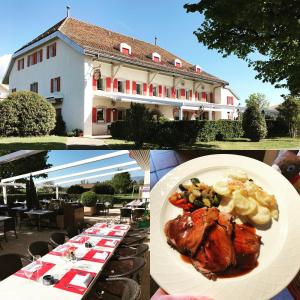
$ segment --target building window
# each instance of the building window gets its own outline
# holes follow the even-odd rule
[[[229,96],[227,96],[227,105],[234,105],[234,98]]]
[[[51,93],[60,92],[61,90],[61,81],[60,77],[55,78],[51,79]]]
[[[56,43],[54,43],[48,46],[47,47],[47,59],[52,58],[50,57],[55,57],[56,55]]]
[[[178,89],[176,89],[176,98],[179,99],[180,99],[180,90]]]
[[[29,67],[38,63],[42,62],[43,60],[43,51],[42,49],[38,51],[33,53],[32,54],[27,56],[27,66]]]
[[[13,93],[17,91],[17,89],[16,88],[12,88],[11,92]]]
[[[153,86],[153,96],[158,97],[158,87],[154,85]]]
[[[136,83],[136,94],[141,95],[142,95],[142,84],[140,83]]]
[[[25,69],[24,68],[24,58],[23,58],[19,60],[18,59],[17,66],[18,71]]]
[[[152,53],[152,60],[155,62],[161,62],[161,58],[160,54],[156,53],[158,52],[153,52],[155,53]]]
[[[175,67],[180,68],[182,67],[182,63],[181,60],[177,59],[175,59],[174,62]]]
[[[97,123],[101,123],[104,122],[105,114],[105,109],[103,108],[97,108],[97,120],[96,118]]]
[[[30,84],[30,91],[33,92],[38,93],[38,82],[33,82],[35,83]]]
[[[97,90],[100,90],[105,91],[105,84],[106,80],[103,78],[99,78],[97,81]]]
[[[118,110],[117,113],[117,119],[120,120],[124,120],[126,115],[126,110]]]
[[[120,46],[120,52],[126,55],[131,55],[131,46],[129,46],[129,45],[125,43],[121,43]]]
[[[166,87],[166,93],[165,97],[170,98],[171,98],[171,88],[170,87]]]
[[[199,91],[197,94],[197,99],[195,99],[201,101],[201,93]]]
[[[123,93],[124,93],[124,82],[120,80],[118,80],[118,92]]]
[[[37,53],[37,63],[39,63],[43,61],[43,49],[40,49]]]
[[[190,91],[191,90],[186,90],[185,94],[185,98],[188,99],[189,99]]]

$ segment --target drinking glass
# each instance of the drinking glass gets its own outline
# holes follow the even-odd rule
[[[41,259],[41,256],[39,255],[35,255],[33,258],[33,260],[35,263],[37,269],[36,270],[36,281],[39,281],[39,272],[43,265],[43,263]]]

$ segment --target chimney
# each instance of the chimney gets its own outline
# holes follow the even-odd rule
[[[67,17],[70,17],[70,11],[71,7],[70,6],[66,6],[67,10]]]
[[[158,39],[155,35],[155,45],[157,45],[157,41]]]

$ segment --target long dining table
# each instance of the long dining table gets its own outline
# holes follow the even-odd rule
[[[40,259],[29,264],[1,282],[0,283],[0,299],[11,300],[79,300],[83,299],[95,283],[103,270],[126,235],[131,226],[115,224],[98,223],[87,229],[81,234],[70,239],[64,244],[57,247]],[[45,275],[52,275],[56,282],[51,285],[46,285],[43,279]]]

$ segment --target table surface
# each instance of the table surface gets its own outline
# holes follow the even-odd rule
[[[75,251],[77,257],[82,257],[92,250],[96,250],[105,251],[110,253],[104,263],[90,261],[81,259],[74,263],[68,262],[64,256],[57,256],[50,252],[41,259],[44,262],[54,264],[54,265],[51,269],[41,276],[50,275],[60,278],[70,270],[75,268],[80,271],[86,271],[96,273],[96,275],[89,286],[92,287],[106,264],[113,255],[121,241],[122,241],[130,227],[129,225],[120,225],[114,224],[109,227],[104,223],[98,223],[81,234],[71,239],[61,246],[54,248],[58,251],[64,247],[78,247]],[[69,290],[60,289],[53,286],[47,286],[42,284],[42,278],[36,281],[20,277],[14,274],[9,277],[0,283],[0,299],[11,300],[42,300],[79,300],[83,298],[85,294],[79,294]],[[103,240],[117,241],[115,247],[110,247],[96,246],[92,248],[85,248],[85,242],[88,241],[95,245]],[[111,232],[118,232],[121,236],[111,236]],[[77,241],[84,237],[84,242],[80,243]],[[85,293],[89,291],[89,287]],[[121,228],[115,226],[121,226]]]
[[[24,213],[31,215],[44,215],[49,214],[54,212],[55,211],[47,210],[29,210],[31,211],[27,211]]]

